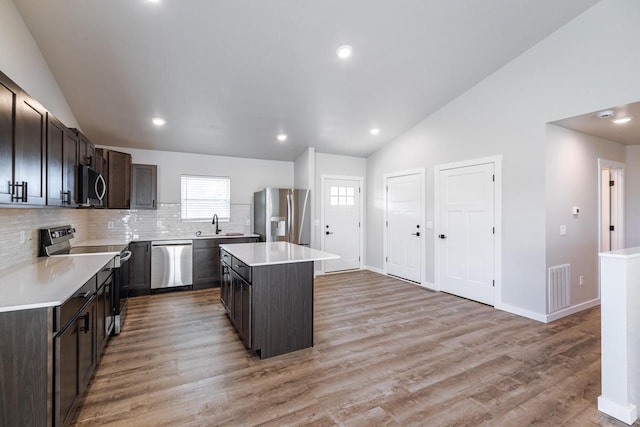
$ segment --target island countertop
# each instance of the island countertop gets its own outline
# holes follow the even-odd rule
[[[261,242],[257,243],[221,244],[221,248],[251,267],[267,265],[332,260],[341,258],[334,254],[307,247],[285,242]]]

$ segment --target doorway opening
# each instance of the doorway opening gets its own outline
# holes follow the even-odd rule
[[[599,252],[606,252],[625,248],[624,229],[624,163],[603,159],[598,159],[599,185],[599,193],[598,197],[599,205],[599,228],[598,232],[599,240]]]

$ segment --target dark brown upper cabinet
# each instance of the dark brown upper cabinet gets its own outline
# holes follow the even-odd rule
[[[0,202],[24,205],[44,205],[46,201],[46,111],[38,102],[31,98],[4,74],[0,73]]]
[[[77,137],[75,133],[50,114],[48,114],[47,121],[47,164],[46,168],[47,184],[47,205],[52,206],[76,206],[76,175]]]
[[[157,166],[155,165],[132,164],[131,171],[131,200],[130,209],[157,209]]]
[[[116,209],[130,209],[131,175],[131,154],[110,150],[105,150],[107,155],[107,165],[108,169],[107,178],[107,208]]]
[[[78,164],[91,167],[92,169],[96,169],[96,149],[94,145],[82,132],[77,129],[72,129],[76,133],[78,140],[77,147],[77,154]]]

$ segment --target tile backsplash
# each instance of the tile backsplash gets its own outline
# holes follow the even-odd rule
[[[76,241],[92,238],[100,239],[109,238],[124,240],[166,238],[174,236],[190,236],[201,230],[203,234],[214,234],[215,227],[207,222],[180,222],[180,204],[160,204],[157,210],[68,209],[52,208],[0,208],[0,273],[11,266],[32,260],[38,256],[38,229],[59,225],[72,224],[76,229]],[[231,204],[231,221],[219,224],[223,233],[236,232],[246,234],[251,232],[251,204]]]

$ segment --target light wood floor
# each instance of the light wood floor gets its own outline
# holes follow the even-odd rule
[[[596,400],[600,392],[600,368],[599,307],[546,325],[443,293],[434,293],[410,284],[366,271],[318,277],[315,292],[315,347],[262,361],[246,352],[219,303],[219,289],[157,295],[130,299],[129,317],[122,334],[111,339],[75,422],[80,426],[117,425],[125,426],[306,425],[524,426],[528,425],[559,426],[625,425],[598,412]]]

